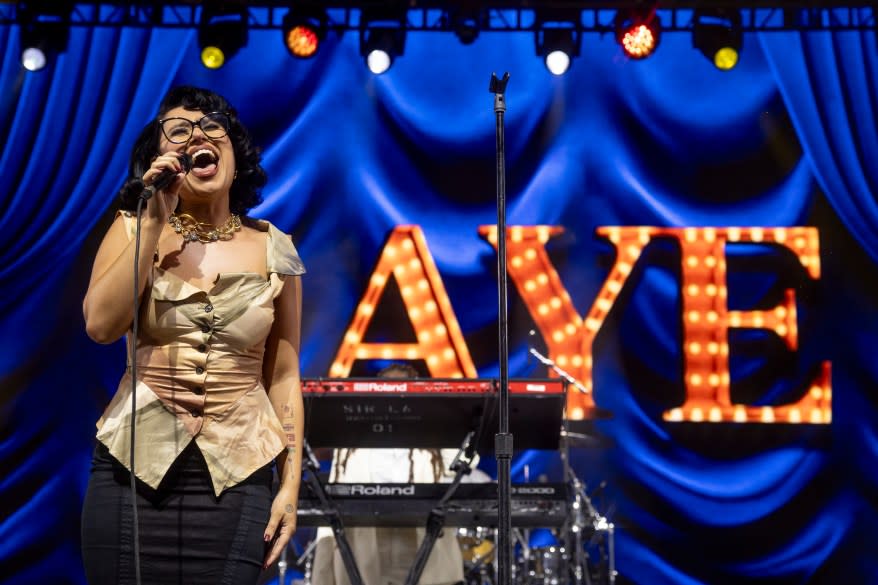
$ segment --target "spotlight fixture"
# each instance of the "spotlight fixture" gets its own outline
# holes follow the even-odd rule
[[[483,11],[476,7],[469,7],[461,6],[448,12],[445,17],[458,40],[464,45],[470,45],[477,39],[484,22],[485,15]]]
[[[44,68],[52,57],[65,51],[69,40],[69,19],[71,8],[63,5],[52,8],[38,10],[31,5],[21,7],[21,62],[23,67],[29,71],[38,71]]]
[[[715,9],[698,9],[694,16],[692,39],[693,46],[701,51],[708,60],[721,70],[729,70],[735,67],[738,62],[743,40],[740,12],[736,10],[719,8]]]
[[[656,12],[655,4],[650,6],[627,10],[618,10],[615,20],[615,32],[617,41],[622,47],[626,55],[634,59],[643,59],[652,54],[658,45],[661,32],[661,24]]]
[[[325,10],[298,2],[284,17],[282,25],[283,36],[285,45],[292,56],[300,58],[309,58],[314,56],[319,49],[320,44],[325,37],[328,25],[328,16]]]
[[[242,5],[229,8],[217,7],[216,3],[204,2],[202,8],[198,36],[202,64],[209,69],[217,69],[221,67],[243,47],[247,44],[248,36],[248,17],[246,5]]]
[[[573,28],[550,28],[542,27],[535,30],[536,55],[543,57],[547,69],[554,75],[563,75],[570,67],[573,57],[578,56],[580,52],[580,41],[581,37],[578,31]]]
[[[381,74],[387,71],[392,65],[395,58],[404,54],[406,32],[405,23],[406,13],[404,7],[399,9],[392,6],[380,11],[363,12],[360,31],[360,53],[364,58],[366,65],[373,74]]]

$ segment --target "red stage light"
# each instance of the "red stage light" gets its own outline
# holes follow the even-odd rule
[[[661,26],[654,8],[644,11],[638,11],[618,12],[616,18],[616,36],[626,55],[634,59],[642,59],[651,55],[657,46],[660,38]]]
[[[312,56],[317,52],[319,45],[319,37],[316,31],[310,27],[301,25],[292,28],[285,34],[285,43],[288,49],[293,56],[301,58],[307,58]]]

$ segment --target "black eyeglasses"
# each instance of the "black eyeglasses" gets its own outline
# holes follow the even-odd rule
[[[174,117],[159,120],[162,132],[169,142],[179,144],[188,142],[191,138],[197,125],[208,138],[217,139],[227,135],[230,125],[230,119],[228,114],[224,112],[211,112],[194,122],[186,118]]]

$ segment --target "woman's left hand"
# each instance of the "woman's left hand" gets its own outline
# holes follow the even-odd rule
[[[281,486],[272,504],[271,515],[264,534],[267,550],[264,562],[263,568],[267,568],[277,560],[295,532],[297,516],[298,491]]]

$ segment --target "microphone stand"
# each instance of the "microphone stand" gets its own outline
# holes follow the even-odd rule
[[[511,459],[513,451],[513,436],[509,431],[508,347],[507,300],[505,176],[504,116],[506,109],[504,93],[510,74],[506,72],[500,80],[492,73],[489,87],[489,91],[494,94],[494,110],[496,118],[497,205],[497,227],[499,310],[499,429],[495,437],[495,452],[498,468],[498,549],[498,585],[510,585],[511,553]]]

